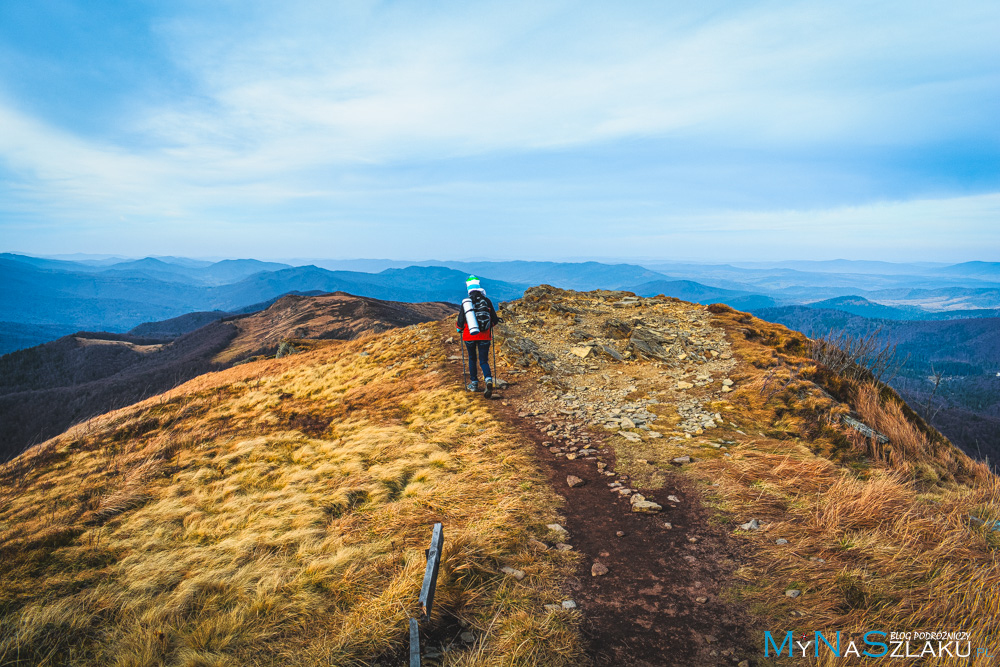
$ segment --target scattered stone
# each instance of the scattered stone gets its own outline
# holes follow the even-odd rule
[[[723,385],[727,387],[731,387],[734,383],[731,379],[727,378],[722,381]]]
[[[566,479],[567,485],[572,488],[581,486],[585,484],[584,480],[578,477],[573,475],[569,475]]]
[[[538,540],[532,539],[528,543],[530,547],[534,550],[539,551],[548,551],[548,546],[544,543]]]
[[[608,568],[604,564],[599,561],[595,561],[593,565],[591,570],[592,576],[601,576],[605,575],[609,572]]]
[[[518,580],[523,580],[525,573],[520,570],[506,566],[501,567],[501,571],[513,577]]]
[[[570,352],[575,355],[581,358],[586,358],[591,352],[593,348],[588,346],[584,347],[576,347],[570,348]]]
[[[688,540],[688,542],[693,543],[697,543],[698,541],[698,539],[694,537],[689,537]]]
[[[674,495],[668,495],[667,498],[668,502],[679,503],[681,502],[679,498],[678,498]]]
[[[644,501],[634,502],[632,504],[632,512],[637,513],[657,513],[662,510],[662,506],[652,501],[642,500]]]
[[[673,463],[682,464],[686,464],[691,462],[692,460],[690,456],[684,455],[686,456],[677,457],[672,460]]]
[[[562,606],[559,604],[545,604],[543,608],[547,611],[553,612],[562,610]]]
[[[616,532],[616,536],[620,538],[626,536],[626,532],[620,530]]]
[[[636,424],[633,420],[628,417],[622,417],[620,422],[621,428],[632,429],[636,428]]]
[[[738,663],[737,667],[750,667],[750,664],[748,660],[743,660]]]
[[[692,388],[694,385],[691,383],[684,381],[678,381],[675,387],[679,390],[684,390]]]
[[[567,533],[566,529],[559,524],[553,523],[555,524],[548,524],[546,527],[558,533]]]
[[[707,603],[708,599],[708,598],[704,596],[700,596],[695,598],[695,601],[701,604]]]
[[[790,544],[788,540],[784,538],[780,538],[775,541],[776,545],[785,545]]]
[[[703,637],[706,643],[715,643],[718,641],[716,637],[711,635],[704,635]]]
[[[751,530],[760,530],[760,523],[755,519],[751,519],[750,521],[744,524],[740,525],[741,529],[750,531]]]
[[[672,524],[669,522],[665,522],[663,525],[664,528],[670,530],[673,528]]]
[[[785,596],[792,598],[796,598],[801,595],[801,591],[797,589],[789,589],[785,591]]]
[[[605,354],[613,359],[617,361],[624,361],[623,357],[618,351],[611,347],[606,345],[602,345],[599,349]]]
[[[568,551],[573,549],[574,548],[570,545],[565,543],[558,543],[555,548],[560,551]]]
[[[468,643],[472,643],[475,639],[474,633],[467,631],[461,633],[460,637],[463,642]]]
[[[617,433],[630,442],[641,442],[641,436],[634,432],[621,430]]]

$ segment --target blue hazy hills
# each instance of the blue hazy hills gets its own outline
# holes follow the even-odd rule
[[[244,312],[256,304],[263,307],[285,293],[339,292],[401,302],[457,301],[462,297],[464,279],[470,272],[480,275],[494,300],[517,299],[528,286],[543,284],[576,290],[609,289],[630,291],[643,296],[663,294],[698,303],[721,302],[746,312],[792,306],[841,311],[862,317],[895,320],[926,320],[988,317],[1000,315],[1000,263],[975,262],[953,265],[893,264],[882,262],[793,262],[747,265],[666,263],[640,265],[627,263],[510,261],[489,262],[362,260],[301,260],[289,263],[265,262],[253,259],[229,259],[215,262],[173,257],[56,260],[4,252],[0,262],[0,354],[39,344],[79,330],[125,332],[143,324],[195,314]]]

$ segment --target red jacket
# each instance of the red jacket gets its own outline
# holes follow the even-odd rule
[[[465,319],[464,309],[460,306],[458,317],[456,321],[456,328],[462,328],[462,340],[467,342],[480,341],[488,341],[492,340],[492,333],[493,327],[500,321],[491,300],[483,294],[483,298],[485,298],[489,308],[491,319],[491,328],[485,332],[473,335],[469,333],[468,325]]]

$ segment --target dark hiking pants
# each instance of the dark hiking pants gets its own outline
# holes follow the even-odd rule
[[[466,341],[465,344],[468,352],[470,379],[472,381],[477,381],[477,351],[478,353],[478,365],[482,370],[484,378],[492,378],[492,374],[488,362],[491,341]]]

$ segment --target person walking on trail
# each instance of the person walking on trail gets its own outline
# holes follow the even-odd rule
[[[484,377],[486,398],[491,398],[494,384],[491,370],[488,361],[494,325],[501,321],[491,301],[486,295],[477,276],[471,275],[466,279],[467,297],[460,308],[456,324],[457,332],[461,333],[463,341],[468,352],[470,381],[466,388],[470,391],[478,391],[478,381],[477,360]],[[473,324],[474,331],[469,326]]]

